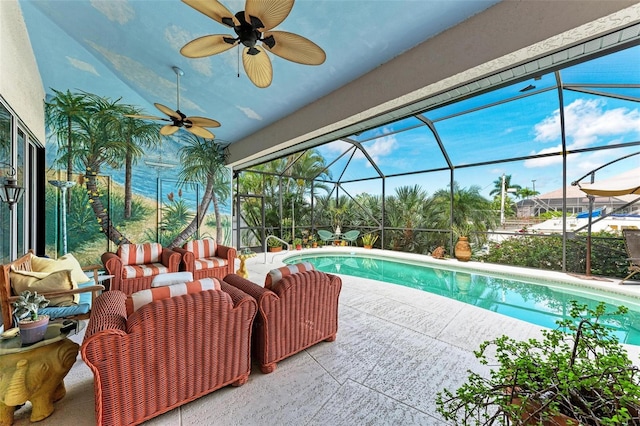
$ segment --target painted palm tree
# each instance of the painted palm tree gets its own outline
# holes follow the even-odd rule
[[[161,142],[161,137],[159,132],[161,125],[125,116],[126,115],[142,115],[142,109],[126,105],[122,107],[123,114],[115,123],[118,125],[117,130],[121,135],[126,146],[125,156],[124,209],[124,218],[128,220],[131,216],[132,200],[132,168],[145,153],[144,149],[158,146]]]
[[[109,239],[119,245],[131,242],[114,227],[100,197],[97,181],[98,176],[104,164],[113,165],[121,163],[126,154],[126,146],[119,131],[118,121],[122,115],[123,107],[118,100],[114,101],[92,94],[86,93],[85,97],[86,103],[85,108],[86,114],[74,117],[75,141],[77,146],[72,150],[74,163],[85,169],[85,182],[91,207],[96,217],[101,230]]]
[[[179,185],[196,185],[200,184],[204,186],[204,192],[197,209],[197,214],[185,229],[170,243],[168,247],[175,247],[182,246],[200,227],[209,208],[210,204],[213,204],[216,221],[216,238],[219,244],[223,236],[221,217],[219,206],[219,200],[228,198],[231,190],[229,169],[225,165],[225,155],[224,150],[219,143],[214,140],[204,139],[187,133],[182,140],[187,144],[178,151],[183,167],[179,175]]]
[[[74,124],[75,120],[86,116],[88,107],[86,94],[82,93],[72,93],[68,90],[64,92],[53,89],[55,96],[45,103],[45,123],[48,129],[56,138],[58,144],[59,152],[57,159],[58,163],[66,166],[66,180],[71,182],[73,173],[74,159],[74,146],[76,143],[75,139]]]

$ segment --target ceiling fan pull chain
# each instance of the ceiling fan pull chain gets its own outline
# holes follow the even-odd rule
[[[237,55],[237,74],[238,78],[240,78],[240,74],[239,70],[240,66],[240,53],[241,49],[237,49],[238,54]]]

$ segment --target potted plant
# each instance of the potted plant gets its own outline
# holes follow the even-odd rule
[[[469,236],[472,230],[473,225],[467,221],[466,221],[461,224],[454,225],[452,230],[454,234],[457,238],[457,241],[454,247],[454,254],[456,258],[460,261],[470,261],[472,254],[471,246],[469,240]]]
[[[364,248],[369,249],[371,249],[378,238],[378,235],[371,233],[367,233],[362,236],[362,241]]]
[[[296,237],[296,238],[293,239],[293,245],[295,246],[296,250],[301,250],[302,248],[302,239]]]
[[[309,241],[311,245],[311,248],[317,248],[318,246],[318,242],[316,237],[315,234],[311,234],[309,237]]]
[[[278,252],[282,250],[282,243],[278,240],[274,238],[272,238],[268,240],[268,246],[269,252]]]
[[[457,424],[492,425],[496,424],[543,425],[640,425],[640,371],[629,359],[625,350],[611,330],[612,323],[619,322],[628,309],[620,306],[615,312],[607,313],[603,302],[593,310],[572,300],[570,310],[571,318],[557,321],[558,329],[543,330],[543,340],[518,341],[506,336],[482,343],[475,355],[486,366],[492,358],[498,361],[498,367],[485,376],[470,371],[467,381],[454,392],[446,389],[438,393],[436,400],[437,411],[447,420]],[[609,317],[610,324],[602,324]],[[492,355],[486,355],[490,347]]]
[[[23,344],[31,344],[39,341],[43,339],[48,325],[49,319],[49,315],[38,315],[39,309],[44,308],[49,305],[49,301],[43,296],[36,293],[25,289],[12,304],[14,309],[13,314],[17,321],[20,332],[21,339]]]

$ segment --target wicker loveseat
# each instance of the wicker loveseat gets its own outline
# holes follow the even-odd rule
[[[117,249],[116,253],[108,252],[103,253],[101,257],[102,262],[108,274],[112,275],[109,290],[119,290],[128,295],[138,291],[150,288],[153,280],[158,274],[178,272],[181,259],[180,254],[157,243],[144,243],[142,244],[123,244]]]
[[[277,362],[324,340],[329,341],[335,340],[338,327],[338,300],[342,285],[340,277],[313,270],[309,270],[282,277],[282,279],[267,289],[232,273],[223,280],[253,297],[258,301],[258,313],[255,320],[252,352],[263,373],[269,373],[275,370]]]
[[[206,290],[154,301],[143,306],[127,316],[127,296],[121,291],[108,291],[97,297],[81,348],[82,358],[94,374],[95,408],[97,425],[131,425],[140,423],[227,385],[239,386],[247,382],[250,371],[250,346],[252,325],[257,306],[253,298],[231,286],[221,282],[222,290]]]

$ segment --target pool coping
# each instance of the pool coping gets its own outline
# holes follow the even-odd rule
[[[365,254],[372,257],[385,258],[404,262],[408,261],[444,269],[466,272],[481,272],[494,274],[499,277],[510,278],[523,278],[545,283],[571,285],[578,287],[584,287],[603,292],[637,298],[640,304],[640,283],[636,281],[639,285],[627,284],[619,284],[621,279],[609,277],[589,276],[539,269],[472,261],[463,262],[453,258],[437,259],[427,255],[379,249],[365,249],[361,247],[340,247],[326,246],[320,248],[296,250],[283,254],[281,259],[283,262],[292,257],[300,255],[325,255],[338,254],[343,255],[347,252],[357,254]]]

